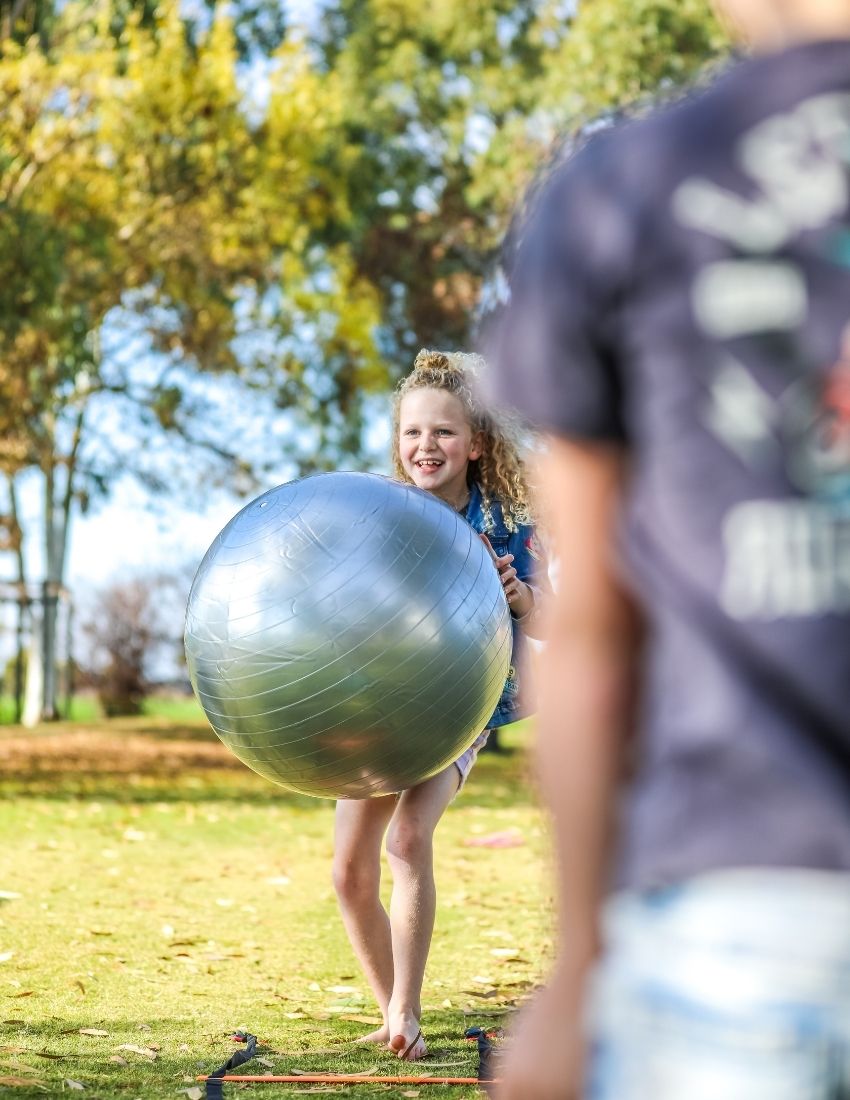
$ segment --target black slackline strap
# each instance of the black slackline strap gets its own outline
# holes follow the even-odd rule
[[[479,1057],[478,1079],[485,1091],[489,1093],[488,1083],[493,1082],[495,1077],[493,1059],[494,1048],[485,1029],[477,1026],[468,1028],[465,1032],[465,1039],[476,1039]]]
[[[256,1051],[257,1037],[247,1032],[238,1031],[233,1033],[234,1041],[245,1043],[245,1047],[236,1051],[228,1061],[208,1076],[206,1082],[206,1100],[223,1100],[223,1084],[222,1079],[227,1072],[242,1065],[254,1057]]]
[[[253,1058],[256,1052],[257,1037],[247,1032],[239,1031],[233,1033],[233,1040],[246,1043],[244,1049],[237,1050],[226,1063],[206,1077],[206,1100],[223,1100],[223,1079],[228,1072],[242,1065]],[[494,1048],[488,1037],[486,1030],[480,1027],[471,1027],[465,1031],[465,1039],[476,1039],[479,1057],[478,1079],[484,1089],[489,1093],[488,1085],[494,1080],[494,1068],[492,1056]]]

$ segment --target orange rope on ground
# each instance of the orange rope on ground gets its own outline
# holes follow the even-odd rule
[[[463,1077],[401,1076],[389,1076],[346,1074],[300,1074],[291,1076],[271,1075],[228,1075],[215,1079],[225,1083],[229,1082],[274,1083],[324,1083],[349,1084],[368,1083],[438,1085],[482,1084],[477,1077]],[[208,1080],[208,1076],[200,1075],[195,1080],[202,1081]]]

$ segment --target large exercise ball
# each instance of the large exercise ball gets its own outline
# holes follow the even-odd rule
[[[263,776],[294,791],[330,798],[360,798],[401,791],[442,770],[469,747],[494,711],[509,670],[511,647],[510,615],[499,577],[478,534],[452,508],[425,492],[373,474],[332,473],[312,476],[274,488],[244,507],[219,534],[201,563],[188,600],[185,646],[192,685],[214,730],[235,755]]]

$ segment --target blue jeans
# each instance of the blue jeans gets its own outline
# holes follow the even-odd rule
[[[613,898],[606,912],[606,950],[593,983],[588,1011],[591,1042],[586,1098],[595,1100],[850,1100],[850,875],[818,871],[769,869],[724,871],[701,876],[674,887]]]

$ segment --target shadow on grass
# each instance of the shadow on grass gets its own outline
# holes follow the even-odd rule
[[[0,798],[27,798],[65,801],[86,800],[120,803],[159,803],[182,802],[198,804],[249,802],[254,806],[287,805],[304,809],[321,809],[328,800],[297,794],[248,773],[234,772],[180,775],[136,774],[100,772],[89,775],[46,770],[9,776],[0,776]],[[505,778],[490,775],[485,782],[481,776],[462,796],[465,801],[487,809],[520,808],[537,804],[525,784],[518,783],[515,777]]]
[[[38,1022],[0,1021],[0,1037],[15,1057],[4,1068],[4,1073],[15,1074],[15,1059],[31,1079],[31,1084],[15,1087],[14,1094],[19,1100],[68,1093],[66,1081],[79,1082],[89,1094],[103,1099],[135,1097],[171,1097],[193,1086],[204,1088],[195,1078],[215,1072],[238,1049],[228,1034],[205,1026],[197,1017],[160,1019],[145,1018],[101,1020],[93,1036],[91,1016],[74,1019],[53,1017]],[[261,1010],[255,1026],[249,1020],[244,1026],[258,1037],[257,1056],[232,1072],[249,1075],[341,1074],[478,1077],[479,1057],[476,1043],[464,1038],[465,1029],[472,1026],[491,1027],[505,1020],[504,1010],[488,1015],[486,1011],[472,1018],[453,1011],[428,1012],[425,1021],[429,1053],[427,1059],[415,1064],[401,1062],[382,1046],[355,1043],[364,1027],[344,1020],[272,1020]],[[410,1085],[363,1084],[345,1088],[345,1095],[396,1097],[409,1096]],[[266,1100],[311,1088],[270,1082],[255,1085]],[[452,1098],[480,1096],[475,1085],[452,1087]],[[224,1097],[233,1096],[244,1086],[224,1084]]]
[[[204,717],[175,719],[164,716],[144,715],[135,717],[99,718],[89,720],[44,722],[28,729],[18,725],[0,725],[0,753],[5,742],[24,737],[32,741],[53,740],[75,734],[96,733],[116,738],[138,735],[161,741],[185,740],[218,744],[218,738]]]
[[[324,805],[325,801],[293,793],[260,777],[238,760],[218,739],[208,725],[176,722],[165,719],[119,719],[97,724],[58,723],[29,732],[14,728],[0,732],[0,796],[119,802],[162,802],[217,803],[250,800],[253,805],[293,805],[303,809]],[[526,734],[519,726],[508,735],[506,752],[480,754],[472,782],[463,797],[487,808],[514,807],[531,804],[527,755],[523,748]]]

